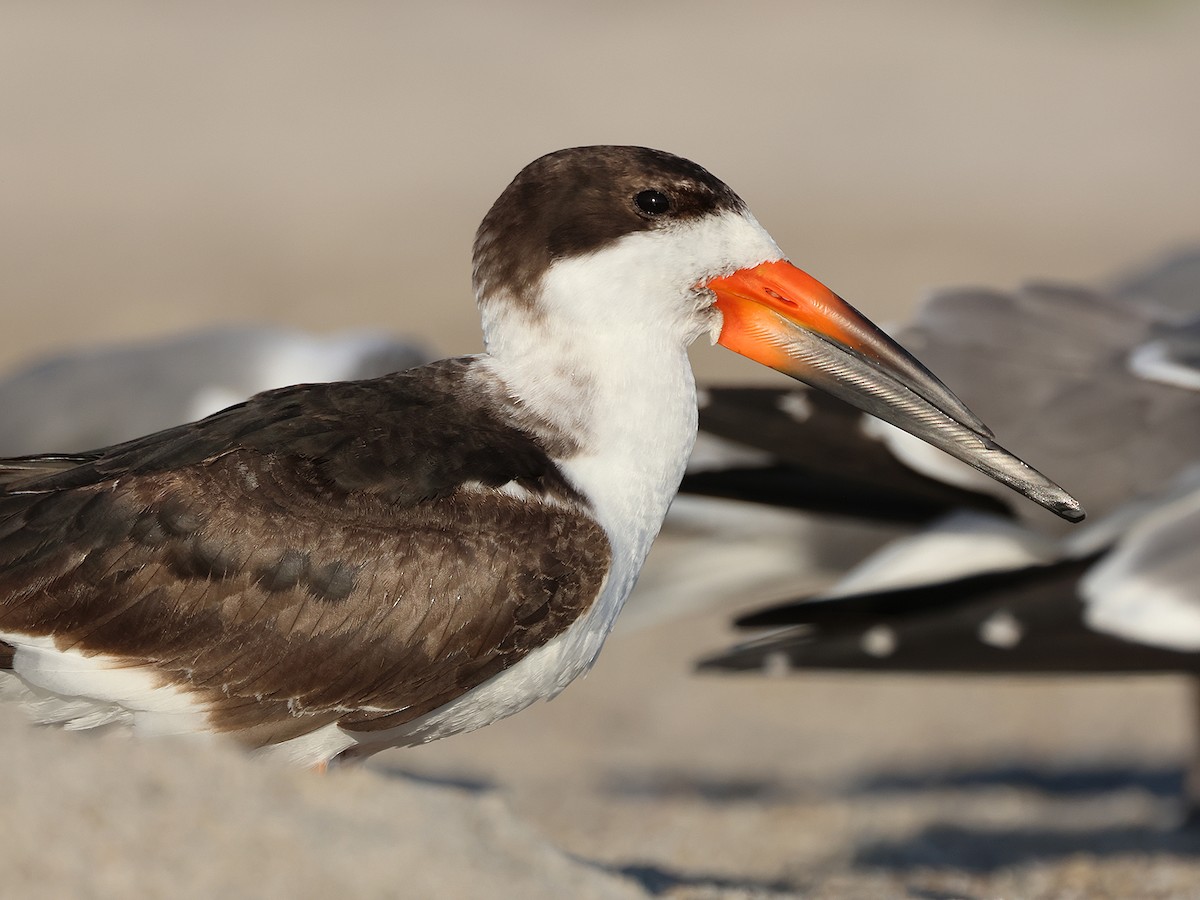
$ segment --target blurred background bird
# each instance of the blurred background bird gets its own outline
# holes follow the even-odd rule
[[[1068,535],[1052,521],[1015,505],[989,509],[973,496],[943,498],[942,515],[916,534],[890,542],[850,570],[826,592],[743,614],[738,626],[773,631],[703,661],[704,669],[773,672],[818,668],[1006,675],[1172,673],[1200,673],[1200,362],[1194,337],[1200,317],[1200,251],[1181,254],[1122,278],[1106,291],[1032,285],[1014,293],[950,291],[935,295],[900,332],[909,345],[938,359],[956,384],[1033,458],[1052,459],[1094,511],[1091,523]],[[813,483],[842,474],[851,458],[879,459],[861,480],[865,492],[883,471],[893,480],[933,478],[939,484],[992,498],[991,488],[953,460],[925,452],[892,430],[849,413],[859,427],[846,430],[841,454],[806,458],[802,469]],[[743,435],[748,401],[772,409],[779,446],[814,446],[808,431],[829,432],[828,422],[790,414],[807,393],[754,389],[717,397],[738,398],[718,413],[722,433]],[[759,467],[751,498],[789,508],[796,506],[794,478],[785,468]],[[1196,741],[1186,782],[1189,824],[1200,818],[1200,708],[1188,709]],[[705,489],[732,497],[747,480],[745,468],[707,472]],[[878,514],[886,522],[897,518],[887,508]],[[771,477],[781,481],[772,501]]]

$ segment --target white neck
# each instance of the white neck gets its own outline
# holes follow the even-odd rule
[[[619,348],[633,354],[640,364],[596,367],[586,374],[577,368],[556,384],[546,385],[545,398],[564,414],[559,420],[570,422],[581,438],[578,452],[558,462],[568,478],[591,502],[598,519],[609,534],[616,560],[635,572],[641,566],[681,480],[696,436],[697,416],[695,385],[685,348],[653,346],[650,342],[632,341]]]
[[[488,311],[488,366],[527,412],[575,439],[577,447],[556,460],[576,488],[588,498],[613,547],[615,576],[628,577],[627,592],[646,555],[679,484],[696,436],[697,412],[695,383],[686,351],[696,329],[694,315],[677,314],[675,321],[651,313],[652,323],[625,316],[641,287],[621,278],[596,280],[595,256],[588,267],[568,261],[556,265],[545,280],[541,301],[546,304],[567,303],[582,290],[607,292],[611,301],[574,306],[570,316],[533,317],[528,308],[506,303]],[[608,322],[589,322],[588,310],[602,310]],[[627,328],[613,328],[613,320],[632,318]],[[686,298],[678,299],[676,308],[689,306]]]

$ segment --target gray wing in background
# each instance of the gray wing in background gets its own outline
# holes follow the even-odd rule
[[[994,427],[1011,450],[1046,471],[1059,473],[1094,516],[1104,515],[1134,496],[1161,490],[1198,457],[1196,435],[1200,435],[1200,394],[1147,378],[1130,363],[1138,349],[1183,327],[1177,353],[1195,333],[1184,317],[1200,315],[1200,261],[1200,255],[1168,263],[1161,278],[1147,274],[1135,280],[1138,290],[1115,294],[1032,285],[1015,292],[953,291],[937,294],[898,336]],[[921,449],[888,431],[889,444],[925,472],[962,468],[933,451]],[[1018,514],[1035,515],[1040,526],[1058,528],[1036,512],[1019,508]],[[987,491],[983,481],[960,472],[958,478]],[[1190,292],[1184,285],[1194,277]]]
[[[285,328],[229,325],[159,339],[69,351],[28,364],[0,379],[0,456],[16,456],[47,451],[68,452],[113,444],[203,417],[266,390],[291,384],[369,378],[418,366],[432,359],[427,347],[376,331],[359,330],[319,336]]]

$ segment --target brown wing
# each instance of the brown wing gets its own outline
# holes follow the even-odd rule
[[[12,463],[23,470],[0,495],[0,631],[54,636],[58,645],[147,665],[209,703],[214,725],[257,745],[288,739],[335,720],[368,730],[378,717],[390,727],[429,712],[509,666],[568,626],[595,599],[609,562],[607,540],[530,437],[469,408],[462,371],[432,368],[422,383],[381,380],[363,395],[359,386],[322,385],[265,395],[241,413],[227,413],[190,427],[194,440],[183,440],[179,430],[68,460]],[[266,442],[272,404],[286,406],[293,433]],[[514,481],[528,486],[533,499],[524,502],[488,486]],[[421,423],[431,413],[443,426],[435,442]]]

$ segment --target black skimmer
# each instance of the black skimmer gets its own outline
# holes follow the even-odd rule
[[[693,162],[643,147],[589,147],[551,153],[523,169],[486,214],[475,239],[473,273],[487,351],[371,380],[300,386],[266,392],[202,420],[96,451],[18,458],[0,465],[0,665],[15,677],[42,719],[78,728],[124,722],[145,733],[221,733],[268,754],[312,766],[475,729],[556,694],[590,666],[635,580],[679,483],[696,433],[696,390],[685,349],[700,335],[832,392],[921,435],[1068,519],[1083,516],[1076,500],[995,443],[988,429],[927,370],[832,292],[792,265],[731,189]]]
[[[375,330],[351,330],[323,336],[266,325],[224,325],[162,338],[62,351],[32,361],[0,379],[0,455],[15,456],[54,447],[63,450],[83,450],[115,443],[207,416],[262,391],[298,383],[352,380],[374,377],[420,365],[434,359],[427,347]]]

